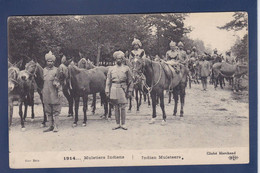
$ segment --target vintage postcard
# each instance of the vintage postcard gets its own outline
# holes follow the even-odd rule
[[[249,157],[249,91],[248,16],[246,12],[208,12],[206,13],[173,13],[106,15],[23,16],[13,16],[8,18],[8,67],[9,131],[9,166],[14,169],[29,168],[93,167],[174,165],[246,164],[250,162]]]

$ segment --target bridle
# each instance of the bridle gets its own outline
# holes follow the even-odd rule
[[[12,68],[13,70],[8,76],[8,80],[12,81],[15,85],[18,85],[19,84],[17,80],[15,79],[13,79],[18,77],[18,70],[14,68]],[[14,77],[11,76],[17,76],[13,78]]]
[[[146,64],[145,61],[141,61],[144,63],[142,63],[141,74],[136,70],[136,66],[135,65],[133,71],[136,71],[138,75],[139,73],[141,76],[142,81],[143,85],[146,89],[149,92],[147,93],[151,93],[151,92],[156,85],[158,84],[161,79],[162,73],[162,67],[160,63],[156,62],[154,63],[158,63],[160,68],[159,71],[160,71],[158,80],[154,83],[156,84],[153,84],[154,79],[150,80],[152,81],[151,86],[148,85],[146,81],[146,78],[144,74]],[[150,64],[152,68],[152,73],[154,73],[154,70],[153,65],[151,60]]]

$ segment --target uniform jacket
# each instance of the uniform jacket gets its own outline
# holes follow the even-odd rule
[[[133,49],[130,53],[130,59],[139,58],[145,57],[146,55],[145,56],[145,51],[144,50],[139,48],[140,49],[134,50]]]
[[[43,91],[42,89],[43,98],[43,102],[46,104],[60,104],[60,98],[58,96],[58,91],[62,91],[62,88],[57,78],[56,77],[57,68],[55,67],[50,68],[46,67],[45,67],[43,71],[44,82]]]
[[[208,77],[210,73],[210,63],[206,60],[202,61],[199,62],[200,67],[199,70],[200,68],[199,72],[201,73],[199,73],[201,77]]]
[[[178,54],[180,53],[176,50],[177,51],[168,50],[166,53],[166,59],[169,60],[173,60],[171,59],[177,60],[178,58]]]
[[[124,65],[118,66],[117,64],[109,69],[107,76],[105,92],[108,92],[111,100],[117,100],[117,103],[127,103],[126,93],[134,91],[133,90],[133,86],[132,75],[129,67]]]
[[[226,58],[225,59],[227,63],[231,64],[235,64],[235,62],[236,62],[234,57],[232,56],[226,55]]]

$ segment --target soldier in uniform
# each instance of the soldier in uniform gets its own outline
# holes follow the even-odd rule
[[[201,60],[199,63],[199,75],[201,79],[203,90],[206,91],[207,89],[207,78],[210,74],[210,63],[205,59],[207,58],[206,55],[202,55]]]
[[[42,92],[43,98],[44,107],[45,111],[49,118],[51,122],[51,126],[47,129],[43,131],[46,132],[50,132],[48,131],[58,132],[59,119],[59,115],[61,110],[61,104],[60,106],[61,101],[60,99],[62,95],[62,88],[56,76],[57,68],[53,66],[56,59],[56,58],[52,53],[50,50],[45,56],[45,58],[47,65],[43,70],[44,84]]]
[[[111,103],[115,106],[115,114],[116,122],[117,126],[112,129],[115,130],[121,128],[124,130],[127,130],[127,127],[125,126],[126,110],[127,100],[128,96],[130,96],[133,90],[132,74],[128,66],[123,65],[122,62],[125,56],[123,52],[121,51],[115,51],[113,55],[116,61],[116,65],[110,68],[107,75],[106,86],[105,90],[106,94],[110,99]]]
[[[197,48],[195,46],[192,48],[192,52],[190,54],[190,58],[195,58],[193,59],[198,60],[198,55]]]
[[[185,63],[187,59],[187,55],[185,50],[182,48],[184,48],[184,44],[181,42],[178,43],[179,53],[178,58],[179,62],[184,64]]]
[[[133,49],[130,53],[129,58],[131,60],[135,58],[142,58],[146,56],[145,53],[145,52],[142,48],[141,50],[142,45],[141,41],[138,39],[134,38],[133,42],[132,43]]]
[[[222,62],[222,58],[221,58],[219,54],[218,56],[218,50],[215,48],[213,51],[213,55],[212,56],[214,63],[221,62]]]
[[[225,61],[230,64],[235,64],[236,62],[234,57],[232,56],[231,55],[231,51],[227,51],[226,54]]]
[[[171,41],[169,45],[170,47],[170,51],[169,49],[166,53],[166,59],[167,61],[172,60],[173,60],[177,61],[178,59],[178,47],[177,47],[175,42]]]

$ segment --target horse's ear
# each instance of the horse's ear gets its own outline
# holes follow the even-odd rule
[[[23,59],[21,60],[15,64],[15,68],[16,67],[19,69],[21,69],[23,63]]]

